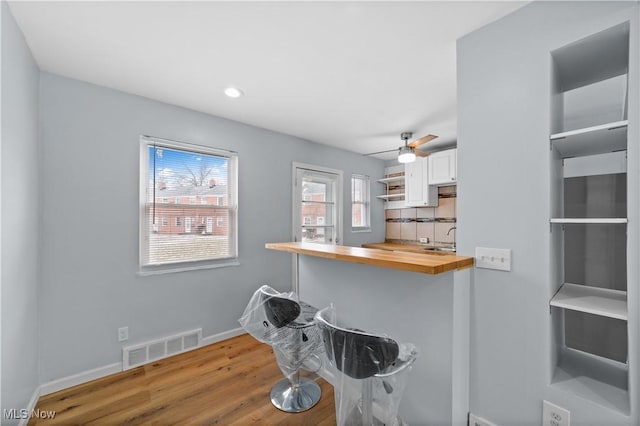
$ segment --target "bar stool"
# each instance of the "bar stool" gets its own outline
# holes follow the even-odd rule
[[[329,361],[340,373],[334,385],[335,393],[337,425],[394,425],[402,424],[402,420],[397,416],[400,401],[412,366],[417,356],[417,349],[411,344],[399,344],[389,337],[341,327],[337,325],[335,309],[331,306],[315,313],[316,322],[322,332],[326,355]]]
[[[263,286],[255,292],[240,321],[244,329],[261,342],[270,344],[273,348],[277,363],[286,378],[275,384],[270,393],[271,402],[277,408],[286,412],[300,412],[312,408],[320,399],[321,389],[314,380],[300,376],[300,371],[305,361],[311,357],[319,357],[318,353],[322,351],[321,334],[315,323],[314,316],[318,310],[312,306],[297,300],[294,293],[280,293],[268,286]]]

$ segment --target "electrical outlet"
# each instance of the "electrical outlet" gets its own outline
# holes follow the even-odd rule
[[[493,423],[492,423],[485,419],[477,416],[471,413],[469,413],[469,420],[468,422],[469,426],[497,426]]]
[[[118,329],[118,341],[120,342],[129,340],[128,339],[128,327],[122,327]]]
[[[542,426],[570,426],[570,412],[563,408],[549,402],[543,399],[543,417]]]
[[[422,237],[420,238],[419,239],[419,243],[422,244],[427,244],[429,243],[429,239],[427,238]]]
[[[491,269],[507,271],[511,270],[511,249],[500,249],[492,248],[476,247],[475,260],[475,267],[480,268]]]

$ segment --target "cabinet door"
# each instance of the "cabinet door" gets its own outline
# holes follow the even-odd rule
[[[437,191],[437,187],[433,187],[429,186],[428,175],[428,163],[427,158],[417,158],[415,162],[405,164],[405,206],[409,207],[426,206],[437,206],[438,202]]]
[[[452,184],[457,182],[457,173],[456,169],[457,163],[457,149],[451,149],[433,154],[428,157],[429,169],[429,184],[434,185]]]
[[[405,164],[405,206],[417,206],[422,205],[424,177],[423,172],[423,162],[421,158],[417,158],[414,162]]]

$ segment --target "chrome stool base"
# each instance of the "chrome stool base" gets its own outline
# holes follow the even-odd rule
[[[294,386],[288,379],[281,380],[272,388],[270,396],[272,404],[277,408],[285,412],[295,413],[305,411],[313,407],[320,400],[321,392],[320,386],[313,380],[300,376],[298,384]]]

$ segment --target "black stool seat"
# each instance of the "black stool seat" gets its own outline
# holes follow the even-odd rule
[[[384,336],[365,332],[361,330],[347,328],[337,325],[335,311],[332,306],[315,313],[316,322],[321,331],[326,355],[330,363],[341,373],[334,385],[336,400],[336,415],[339,426],[357,424],[363,425],[398,424],[397,412],[404,389],[408,372],[417,355],[415,347],[410,344],[399,345],[394,339]],[[360,384],[361,392],[359,396],[353,387],[355,382]],[[373,404],[376,400],[376,411]],[[407,374],[401,374],[404,370]]]
[[[289,298],[276,296],[263,292],[263,298],[265,306],[265,313],[270,323],[277,328],[287,327],[292,328],[303,328],[315,325],[314,317],[318,309],[302,301],[295,301]]]

